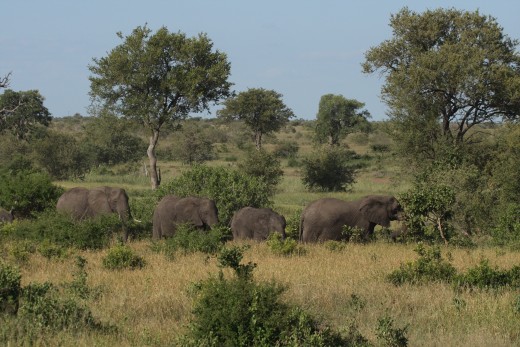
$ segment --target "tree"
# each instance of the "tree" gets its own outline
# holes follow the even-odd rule
[[[280,130],[282,126],[288,123],[289,119],[294,117],[292,110],[285,105],[282,100],[282,95],[272,90],[266,90],[262,88],[251,88],[246,91],[240,93],[235,97],[227,99],[224,103],[225,108],[217,112],[219,117],[227,121],[236,120],[243,120],[247,126],[251,128],[254,133],[256,148],[260,151],[262,142],[262,136],[266,134]]]
[[[0,97],[0,131],[10,130],[18,139],[26,139],[28,134],[35,129],[38,124],[48,126],[52,119],[48,110],[43,104],[44,99],[37,90],[24,91],[16,92],[7,88]]]
[[[174,144],[173,149],[172,149],[175,153],[175,159],[179,159],[184,163],[191,165],[196,164],[201,164],[206,161],[215,159],[216,156],[212,141],[210,139],[206,130],[201,127],[200,122],[191,122],[183,125],[182,129],[178,138],[178,142]]]
[[[213,49],[213,43],[203,32],[196,37],[189,38],[183,33],[170,33],[167,28],[163,27],[153,34],[150,29],[145,26],[134,29],[131,35],[125,37],[120,33],[116,34],[123,42],[108,53],[106,57],[93,59],[93,64],[88,67],[94,75],[90,77],[91,85],[90,93],[93,103],[97,102],[126,118],[135,120],[151,131],[147,150],[150,166],[152,188],[156,189],[161,182],[157,170],[157,160],[155,152],[161,128],[166,125],[171,125],[186,118],[190,112],[209,111],[209,106],[230,95],[231,83],[227,81],[230,74],[230,65],[225,54]]]
[[[330,145],[339,145],[341,140],[345,138],[347,134],[354,131],[356,126],[363,124],[367,124],[367,118],[371,117],[367,110],[360,110],[366,105],[354,99],[347,99],[341,95],[326,94],[321,97],[317,116],[316,129],[316,138],[318,142],[322,144],[328,141]]]
[[[363,67],[365,73],[379,72],[387,79],[382,88],[382,96],[389,107],[389,116],[393,122],[396,141],[405,153],[435,155],[435,143],[442,142],[457,145],[468,141],[468,131],[476,125],[501,119],[519,118],[520,107],[520,56],[514,51],[519,42],[504,35],[501,28],[493,17],[481,15],[478,11],[468,12],[451,9],[428,10],[420,14],[404,8],[400,12],[391,16],[390,25],[393,29],[393,37],[366,52]]]

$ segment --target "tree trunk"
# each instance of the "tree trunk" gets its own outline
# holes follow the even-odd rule
[[[262,133],[258,131],[255,134],[255,139],[256,149],[259,150],[261,149]]]
[[[155,148],[158,142],[159,136],[159,130],[157,129],[152,130],[152,134],[149,139],[149,145],[147,150],[147,154],[149,159],[150,167],[150,173],[151,185],[154,190],[158,188],[160,184],[160,176],[158,175],[157,164],[157,160],[155,152]]]

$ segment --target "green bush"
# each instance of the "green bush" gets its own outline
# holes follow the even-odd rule
[[[68,250],[64,247],[60,245],[55,244],[47,240],[42,241],[37,247],[37,251],[43,256],[48,259],[61,259],[65,258],[68,254]]]
[[[324,242],[324,247],[332,252],[340,252],[344,250],[346,246],[346,243],[341,241],[329,240]]]
[[[271,154],[262,149],[260,150],[250,150],[242,161],[238,163],[238,170],[250,176],[256,177],[264,181],[269,188],[272,194],[274,194],[275,190],[283,175],[283,172],[280,161],[274,154]]]
[[[53,244],[66,247],[75,247],[81,249],[99,249],[107,246],[113,234],[117,233],[122,227],[117,215],[102,215],[97,218],[81,221],[74,221],[70,216],[52,211],[48,211],[40,214],[35,220],[29,220],[19,221],[9,235],[10,238],[31,240],[40,242],[47,241]]]
[[[0,313],[7,312],[7,313],[16,314],[18,310],[19,300],[21,292],[21,275],[18,269],[5,263],[0,261]]]
[[[105,268],[110,270],[133,269],[139,269],[145,266],[146,262],[142,257],[138,255],[127,245],[116,245],[110,249],[105,257],[103,257],[102,263]]]
[[[351,341],[334,332],[321,324],[299,308],[288,305],[281,300],[281,296],[285,290],[283,286],[273,282],[265,282],[257,283],[252,280],[251,272],[255,265],[250,263],[245,265],[240,264],[242,257],[242,250],[236,247],[229,249],[223,249],[219,257],[220,267],[232,267],[238,275],[228,280],[221,271],[219,276],[195,284],[193,293],[195,301],[193,311],[193,315],[187,334],[180,339],[179,345],[188,346],[352,346]]]
[[[491,234],[492,234],[494,243],[501,246],[506,245],[515,245],[520,246],[520,204],[510,203],[505,206],[501,205],[499,210],[496,214],[496,223],[492,230]]]
[[[408,339],[406,336],[407,325],[403,328],[395,328],[393,319],[389,316],[385,316],[378,319],[378,324],[376,328],[376,338],[380,341],[382,346],[395,347],[404,347],[408,346]]]
[[[289,237],[295,240],[299,240],[300,234],[299,236],[300,221],[301,217],[302,209],[298,209],[290,215],[286,217],[286,227],[285,229],[286,237]]]
[[[299,149],[299,144],[295,141],[282,141],[276,145],[274,151],[274,155],[279,158],[295,158],[297,154]]]
[[[418,253],[419,257],[416,261],[406,263],[401,265],[399,269],[394,271],[387,276],[388,280],[395,285],[400,285],[404,283],[418,284],[422,284],[430,282],[444,282],[449,283],[456,277],[456,270],[453,265],[442,258],[440,250],[438,246],[434,246],[430,248],[425,248],[422,244],[418,244],[415,250]]]
[[[360,167],[354,163],[355,152],[336,146],[332,147],[323,147],[308,157],[303,159],[302,174],[302,180],[305,186],[310,190],[335,191],[348,191],[355,182],[356,171]]]
[[[13,208],[16,217],[33,217],[38,213],[50,208],[55,208],[58,199],[64,191],[63,188],[54,185],[47,174],[31,171],[20,171],[16,172],[0,171],[0,205],[8,209]]]
[[[508,270],[501,270],[496,267],[491,267],[487,259],[482,259],[476,267],[468,269],[465,274],[461,274],[456,277],[454,282],[456,287],[461,288],[497,289],[503,287],[508,287],[516,289],[520,289],[520,266],[515,266]]]
[[[208,254],[214,254],[218,252],[226,241],[230,239],[231,230],[227,227],[221,226],[214,226],[210,231],[202,231],[191,224],[183,224],[178,225],[176,233],[171,237],[154,245],[155,250],[163,253],[172,260],[177,252],[181,252],[185,254],[200,252]]]
[[[222,225],[229,225],[234,212],[246,206],[257,207],[268,207],[272,204],[270,200],[271,196],[271,192],[267,184],[259,178],[250,176],[242,172],[224,167],[195,166],[190,169],[182,173],[180,177],[175,178],[168,183],[162,185],[157,191],[158,199],[170,193],[180,197],[193,196],[206,197],[215,201],[219,214],[219,220]]]
[[[282,239],[282,235],[276,232],[275,233],[271,233],[268,237],[267,241],[267,245],[272,252],[277,255],[287,256],[294,255],[301,255],[305,254],[306,250],[295,240],[289,237]]]

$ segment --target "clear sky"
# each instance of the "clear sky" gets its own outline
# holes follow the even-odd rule
[[[231,80],[235,91],[240,92],[252,88],[272,89],[282,94],[285,104],[292,109],[298,118],[315,119],[320,97],[327,93],[339,94],[363,102],[375,121],[386,119],[385,106],[380,100],[380,88],[383,81],[376,75],[366,75],[361,72],[361,64],[368,49],[391,37],[389,17],[405,6],[418,12],[441,7],[472,11],[479,10],[480,14],[494,16],[510,38],[520,39],[520,0],[435,1],[365,0],[361,1],[337,0],[268,0],[258,1],[236,0],[85,0],[0,0],[0,77],[12,72],[10,88],[17,91],[38,89],[45,99],[45,105],[54,117],[59,117],[76,114],[88,115],[90,83],[88,65],[92,63],[92,58],[101,58],[122,41],[115,34],[120,31],[126,36],[135,28],[146,24],[154,31],[165,25],[171,32],[183,32],[192,37],[204,31],[218,50],[226,53],[231,64]],[[213,117],[218,106],[203,117]]]

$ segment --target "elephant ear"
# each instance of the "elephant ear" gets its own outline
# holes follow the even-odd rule
[[[370,222],[375,223],[384,227],[390,227],[390,219],[387,212],[386,203],[380,198],[373,196],[368,196],[362,200],[360,206],[359,210]]]

